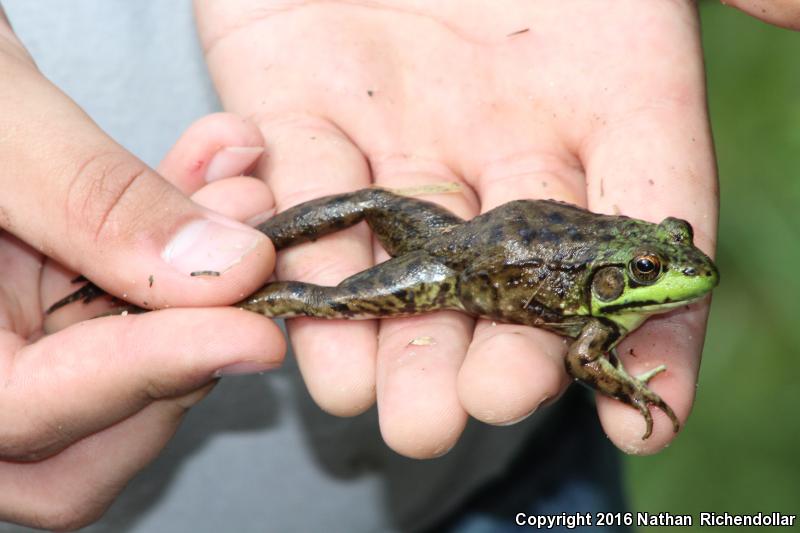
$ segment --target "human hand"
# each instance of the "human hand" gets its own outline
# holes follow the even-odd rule
[[[280,363],[284,349],[282,334],[269,319],[230,308],[171,309],[137,316],[101,318],[66,327],[86,309],[66,309],[44,322],[42,309],[70,290],[67,269],[84,272],[114,294],[126,293],[136,302],[206,305],[236,301],[242,292],[252,291],[272,267],[273,254],[270,244],[259,233],[190,202],[178,189],[192,193],[205,183],[204,176],[221,177],[239,174],[252,164],[263,142],[257,129],[230,115],[213,116],[190,129],[158,169],[179,188],[172,186],[103,134],[74,104],[43,78],[9,29],[0,20],[0,159],[3,163],[0,184],[0,240],[0,406],[0,519],[44,528],[73,529],[98,518],[134,474],[153,460],[175,431],[185,411],[208,393],[218,376],[273,368]],[[264,184],[241,177],[211,182],[193,198],[234,218],[250,218],[271,200]],[[160,254],[181,231],[203,219],[219,225],[216,242],[203,254],[171,261]],[[221,268],[233,260],[238,261],[220,278],[191,278],[186,269]],[[212,205],[206,200],[214,190],[223,190],[228,203]],[[196,255],[202,242],[189,242]],[[151,273],[155,281],[150,288],[147,279]],[[57,332],[43,337],[44,330]]]
[[[765,22],[789,29],[800,30],[800,1],[796,0],[723,0],[723,4],[738,8],[744,12]]]
[[[517,198],[553,198],[583,205],[597,212],[620,213],[657,222],[670,215],[691,221],[699,247],[713,252],[717,217],[716,175],[707,115],[697,13],[693,2],[518,2],[513,4],[445,2],[275,2],[256,0],[222,3],[197,0],[195,9],[208,63],[225,108],[257,121],[265,137],[268,155],[258,170],[273,190],[279,212],[304,200],[376,184],[396,188],[446,181],[460,182],[463,193],[432,197],[465,219]],[[535,328],[491,324],[451,312],[362,324],[291,319],[288,326],[299,364],[311,394],[323,409],[344,416],[364,411],[377,397],[381,431],[388,445],[403,455],[422,458],[444,454],[455,444],[469,414],[490,424],[511,424],[529,415],[541,404],[558,396],[569,383],[563,362],[564,342],[556,336]],[[684,422],[693,401],[708,308],[708,301],[651,320],[621,345],[620,353],[628,371],[635,375],[665,362],[669,369],[651,384]],[[277,261],[278,277],[330,285],[385,258],[362,226],[284,251]],[[643,421],[637,410],[601,396],[597,406],[605,430],[617,446],[630,453],[654,453],[674,438],[671,422],[656,410],[654,436],[642,442]],[[436,344],[410,347],[409,340],[427,335]]]

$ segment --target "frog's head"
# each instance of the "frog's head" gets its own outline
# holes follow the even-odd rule
[[[649,315],[666,311],[699,299],[716,286],[719,280],[719,275],[716,267],[710,258],[693,245],[693,230],[688,222],[675,218],[667,218],[657,225],[643,223],[633,224],[622,232],[621,245],[617,245],[605,264],[597,265],[591,282],[591,315],[608,318],[628,332],[639,326]]]

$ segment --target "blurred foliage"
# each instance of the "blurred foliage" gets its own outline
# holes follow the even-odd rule
[[[715,292],[695,407],[686,429],[672,447],[653,457],[627,459],[627,475],[631,509],[635,511],[690,513],[697,519],[699,511],[742,513],[800,512],[800,414],[800,311],[794,307],[800,298],[800,34],[768,25],[711,1],[701,3],[710,113],[718,159],[722,195],[718,259],[722,283]]]

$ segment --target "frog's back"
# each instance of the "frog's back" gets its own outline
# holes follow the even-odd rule
[[[482,257],[491,256],[501,258],[506,263],[542,262],[564,268],[582,266],[595,260],[604,243],[609,243],[618,237],[622,221],[631,221],[627,218],[595,214],[570,204],[548,200],[518,200],[504,204],[461,225],[431,241],[426,247],[431,253],[441,258],[453,267],[460,269]]]

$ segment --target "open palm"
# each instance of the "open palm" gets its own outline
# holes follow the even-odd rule
[[[717,212],[717,183],[707,116],[697,14],[693,2],[506,2],[501,9],[495,2],[279,2],[263,0],[196,2],[199,27],[211,72],[226,108],[255,120],[265,136],[268,155],[259,171],[274,193],[278,210],[317,197],[376,184],[396,188],[447,181],[460,182],[462,193],[431,196],[465,219],[518,198],[553,198],[583,205],[596,212],[619,213],[657,222],[670,215],[685,218],[694,226],[698,246],[713,251]],[[564,340],[530,327],[493,324],[450,311],[420,317],[353,323],[292,319],[288,325],[302,373],[313,397],[326,411],[347,416],[363,411],[377,399],[382,433],[387,443],[400,453],[415,457],[437,456],[452,448],[470,415],[491,424],[513,424],[562,392],[569,382],[563,364]],[[654,380],[653,387],[684,421],[692,404],[707,315],[707,302],[651,320],[623,344],[622,358],[632,375],[666,362],[669,371]],[[361,226],[282,252],[276,269],[279,277],[330,285],[387,257]],[[605,430],[617,445],[630,453],[656,452],[673,438],[672,424],[656,411],[654,436],[642,442],[643,423],[638,411],[602,397],[597,404]],[[409,344],[409,340],[428,336],[430,342]]]

